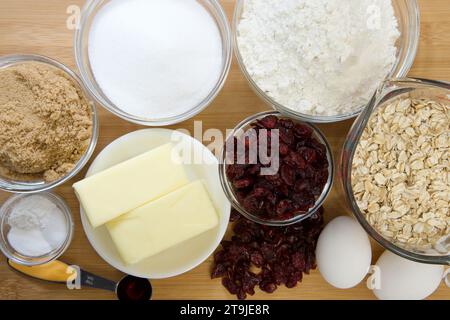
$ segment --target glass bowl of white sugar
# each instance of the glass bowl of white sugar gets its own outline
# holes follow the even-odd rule
[[[70,244],[73,236],[74,224],[72,219],[71,212],[64,200],[56,194],[48,192],[31,194],[21,194],[12,196],[4,203],[0,209],[0,248],[6,257],[16,263],[27,266],[41,265],[52,261],[58,258],[66,251]]]
[[[75,35],[75,57],[83,81],[97,101],[112,113],[130,122],[150,126],[170,125],[184,121],[196,115],[206,108],[215,98],[223,87],[231,66],[232,50],[231,31],[224,11],[218,0],[157,0],[153,1],[141,0],[95,0],[87,2],[81,13],[80,24]]]
[[[357,116],[363,110],[378,87],[386,78],[397,78],[406,76],[414,61],[418,47],[420,28],[419,8],[416,0],[365,0],[357,1],[323,0],[312,1],[306,0],[282,1],[237,0],[232,27],[234,51],[241,70],[256,93],[265,103],[287,116],[293,116],[309,122],[328,123],[346,120]]]

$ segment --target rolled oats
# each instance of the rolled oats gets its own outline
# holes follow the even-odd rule
[[[413,246],[424,251],[435,247],[442,238],[450,234],[450,220],[449,205],[450,183],[449,161],[450,149],[450,105],[431,100],[419,99],[401,99],[380,108],[372,116],[360,139],[353,161],[352,178],[352,187],[357,204],[371,225],[384,236],[405,245]]]

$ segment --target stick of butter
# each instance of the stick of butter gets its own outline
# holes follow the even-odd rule
[[[196,181],[178,190],[139,208],[110,222],[106,225],[115,244],[124,262],[128,264],[134,264],[203,233],[218,225],[218,215],[202,182]]]
[[[74,188],[77,196],[91,224],[95,228],[149,202],[167,194],[189,183],[188,177],[179,155],[173,152],[173,145],[169,143],[96,174],[74,184]]]

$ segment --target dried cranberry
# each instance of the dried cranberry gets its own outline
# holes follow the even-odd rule
[[[240,214],[237,210],[233,209],[232,208],[230,216],[230,220],[231,222],[235,222],[240,219],[241,215]]]
[[[281,141],[288,145],[288,146],[293,144],[295,140],[295,136],[292,134],[292,130],[288,129],[284,127],[281,127],[279,130],[279,136]]]
[[[312,164],[315,160],[316,162],[317,154],[315,150],[310,148],[305,147],[297,151],[302,154],[302,156],[308,164]]]
[[[262,127],[266,129],[275,129],[278,123],[278,118],[275,116],[268,116],[258,121],[258,124]]]
[[[260,198],[267,196],[270,192],[271,191],[265,188],[262,188],[258,187],[260,188],[255,188],[251,193],[251,195],[255,197]]]
[[[229,179],[232,180],[239,179],[244,176],[245,172],[245,170],[243,166],[241,165],[237,165],[237,164],[235,165],[228,165],[226,169],[226,172]]]
[[[293,208],[293,204],[291,200],[283,200],[279,202],[277,206],[277,214],[279,215],[283,215],[292,210]]]
[[[294,187],[294,191],[297,193],[300,193],[309,189],[310,187],[310,182],[309,184],[308,180],[297,180]]]
[[[238,292],[238,286],[232,281],[228,278],[222,278],[222,283],[225,288],[232,294],[237,294]]]
[[[274,189],[276,189],[282,185],[284,184],[282,180],[280,175],[278,173],[277,175],[271,176],[266,176],[266,180],[271,184]]]
[[[285,163],[286,163],[291,166],[302,170],[306,167],[306,162],[301,153],[297,152],[291,151],[288,156],[287,156],[283,159]]]
[[[296,124],[294,128],[295,133],[297,137],[306,138],[308,138],[312,136],[313,130],[309,127],[305,125],[300,124]]]
[[[292,258],[292,265],[297,269],[301,270],[305,270],[305,257],[302,253],[298,252],[296,252],[292,255],[291,260]]]
[[[295,172],[292,167],[291,167],[288,165],[282,165],[281,170],[281,176],[284,182],[289,186],[293,186],[295,183]]]
[[[273,191],[274,187],[269,181],[262,177],[258,177],[257,180],[257,181],[254,186],[254,189],[256,189],[260,188],[265,189],[269,191]]]
[[[259,268],[262,267],[263,263],[264,263],[264,259],[261,253],[256,251],[252,253],[250,257],[251,257],[251,261],[255,266]]]
[[[270,294],[274,292],[277,288],[277,285],[275,283],[271,283],[269,282],[267,283],[261,283],[260,285],[260,289],[265,292]]]
[[[280,143],[280,147],[279,152],[281,156],[285,156],[289,154],[290,149],[288,145],[283,143]]]
[[[211,277],[212,279],[219,278],[225,275],[226,273],[226,267],[224,265],[220,264],[216,264],[211,274]]]
[[[251,176],[258,175],[259,175],[261,169],[261,165],[259,164],[254,164],[256,165],[252,165],[247,169],[246,173],[249,175],[253,175]]]
[[[313,148],[319,152],[324,156],[325,156],[326,152],[326,148],[324,144],[320,143],[318,140],[314,139],[309,139],[308,141],[308,145]]]
[[[247,211],[256,213],[260,212],[264,204],[264,202],[253,196],[249,196],[244,199],[243,204],[244,207]]]
[[[308,211],[309,208],[314,205],[315,201],[315,197],[310,193],[307,191],[302,191],[304,192],[297,193],[293,195],[293,199],[295,203],[296,203],[300,206],[300,211],[305,211],[301,209],[304,208],[306,209],[305,212]]]
[[[272,205],[273,205],[277,204],[278,200],[278,198],[276,194],[272,193],[268,194],[266,198],[267,202],[268,203]]]
[[[248,178],[245,178],[240,180],[236,180],[233,182],[233,186],[238,189],[243,189],[248,187],[252,185],[253,183],[252,179]]]

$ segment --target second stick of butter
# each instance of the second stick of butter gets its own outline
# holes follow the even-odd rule
[[[219,219],[215,208],[202,182],[196,181],[155,201],[145,205],[108,223],[107,227],[114,242],[123,260],[128,264],[134,264],[199,235],[217,226]]]

